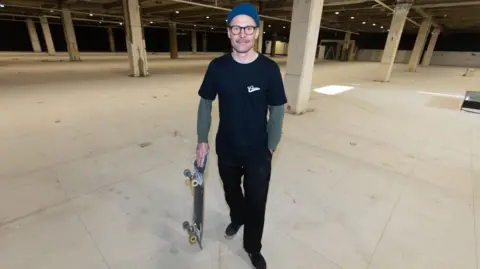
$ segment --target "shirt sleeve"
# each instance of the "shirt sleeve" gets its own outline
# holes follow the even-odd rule
[[[287,103],[287,99],[284,86],[282,75],[280,71],[280,69],[277,63],[274,63],[273,65],[271,78],[270,82],[270,86],[268,89],[268,104],[271,106],[278,106],[283,105]]]
[[[269,109],[270,113],[269,118],[267,125],[268,139],[268,148],[273,151],[276,149],[280,141],[282,135],[282,131],[284,116],[284,105],[279,105],[281,106],[270,106]]]
[[[202,83],[199,90],[198,94],[203,98],[207,100],[215,100],[217,94],[217,90],[215,84],[215,70],[213,60],[208,66],[207,70]]]
[[[208,138],[209,132],[211,125],[211,120],[212,102],[211,100],[207,100],[203,98],[200,98],[199,107],[198,105],[197,126],[197,131],[198,143],[207,142],[208,144]]]

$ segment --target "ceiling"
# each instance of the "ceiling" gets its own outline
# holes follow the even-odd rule
[[[122,27],[123,15],[122,0],[0,0],[0,19],[17,20],[23,20],[27,17],[35,18],[41,15],[50,16],[50,21],[59,20],[61,6],[66,6],[70,8],[76,24],[82,24],[97,25],[101,27],[113,26]],[[214,0],[196,0],[191,2],[186,0],[139,0],[141,5],[143,22],[148,27],[168,27],[168,22],[172,21],[177,23],[177,27],[181,29],[194,29],[209,31],[224,31],[226,16],[229,8],[242,1]],[[325,0],[323,10],[321,26],[322,30],[333,29],[357,33],[366,32],[386,32],[390,26],[395,0]],[[480,0],[475,1],[459,0],[415,0],[405,25],[405,32],[417,32],[419,25],[426,16],[432,16],[436,25],[449,32],[480,32]],[[288,34],[292,12],[293,0],[282,0],[270,1],[255,1],[259,6],[260,13],[265,21],[265,31]]]

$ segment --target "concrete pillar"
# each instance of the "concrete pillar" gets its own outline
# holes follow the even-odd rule
[[[324,1],[322,0],[312,0],[308,1],[294,0],[293,5],[292,19],[290,32],[285,81],[285,85],[288,101],[287,108],[287,112],[299,115],[307,111],[308,107],[308,102],[310,98],[313,70],[315,60],[315,56],[319,33]]]
[[[36,52],[40,52],[42,51],[41,48],[37,32],[35,27],[35,23],[30,19],[27,19],[26,22],[30,38],[32,46],[33,51]]]
[[[428,47],[424,54],[423,60],[421,65],[425,67],[430,65],[431,60],[438,38],[438,37],[440,33],[440,29],[436,28],[432,31],[432,32]]]
[[[140,6],[138,0],[123,0],[125,22],[126,42],[129,59],[131,76],[136,77],[145,77],[149,75],[148,70],[148,66],[146,48],[144,39],[143,34],[143,26],[141,22]]]
[[[257,52],[262,53],[263,49],[263,38],[264,26],[264,22],[265,21],[261,20],[259,28],[258,27],[259,35],[256,44],[256,48]]]
[[[356,41],[351,39],[350,44],[348,51],[348,61],[353,61],[355,60],[356,48]]]
[[[344,39],[345,43],[342,44],[342,49],[341,60],[349,61],[348,55],[350,44],[351,37],[351,33],[345,33],[345,37]]]
[[[206,52],[207,52],[207,34],[205,31],[203,34],[203,40],[202,38],[203,46],[203,51]]]
[[[394,13],[393,15],[389,33],[387,38],[385,47],[379,68],[377,72],[377,77],[376,81],[384,82],[388,82],[390,79],[394,64],[399,44],[404,27],[406,19],[412,5],[411,1],[401,0],[397,0],[397,3],[394,9]]]
[[[177,59],[178,57],[178,48],[177,35],[177,31],[176,24],[172,22],[170,23],[169,24],[169,35],[170,51],[170,55],[171,59]]]
[[[275,57],[276,53],[276,48],[277,36],[277,32],[274,32],[272,35],[272,39],[270,51],[270,55],[271,57]],[[293,24],[293,21],[292,22]]]
[[[192,41],[191,39],[192,45],[191,43],[192,48],[192,52],[195,53],[197,52],[197,34],[196,30],[192,30],[191,34],[192,36],[191,35]]]
[[[73,22],[70,10],[66,8],[62,8],[62,16],[61,14],[65,38],[69,55],[70,61],[80,61],[80,55],[78,50],[78,46],[76,38],[75,33]]]
[[[45,16],[41,16],[40,19],[40,21],[44,37],[47,48],[48,54],[50,55],[54,55],[56,51],[54,45],[48,22],[47,18]]]
[[[409,67],[408,71],[411,72],[415,72],[418,65],[420,61],[420,59],[424,50],[427,38],[430,31],[431,26],[432,22],[431,19],[425,19],[422,23],[419,30],[414,47],[409,62]]]
[[[320,60],[324,60],[325,52],[326,47],[323,45],[319,45],[317,51],[317,59]]]
[[[109,41],[110,51],[114,53],[115,51],[116,53],[115,38],[114,40],[113,29],[110,27],[108,28],[107,29],[109,37]]]
[[[336,59],[338,62],[341,58],[342,46],[344,45],[341,43],[337,43],[336,50]]]

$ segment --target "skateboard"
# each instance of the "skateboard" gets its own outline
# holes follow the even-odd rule
[[[204,171],[206,166],[208,154],[205,157],[204,163],[202,167],[198,167],[196,160],[193,162],[194,171],[193,175],[189,169],[184,170],[184,176],[190,179],[190,185],[194,188],[193,195],[193,214],[191,222],[187,221],[183,221],[183,229],[187,231],[189,236],[189,241],[191,245],[198,243],[200,249],[203,249],[202,243],[203,231],[203,227],[204,219],[203,221],[204,211]]]

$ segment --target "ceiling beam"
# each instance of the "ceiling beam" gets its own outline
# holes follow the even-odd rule
[[[444,27],[440,25],[437,21],[433,19],[432,15],[424,11],[422,8],[418,7],[413,7],[413,9],[425,19],[430,19],[432,24],[433,25],[437,28],[441,30],[444,30]]]

